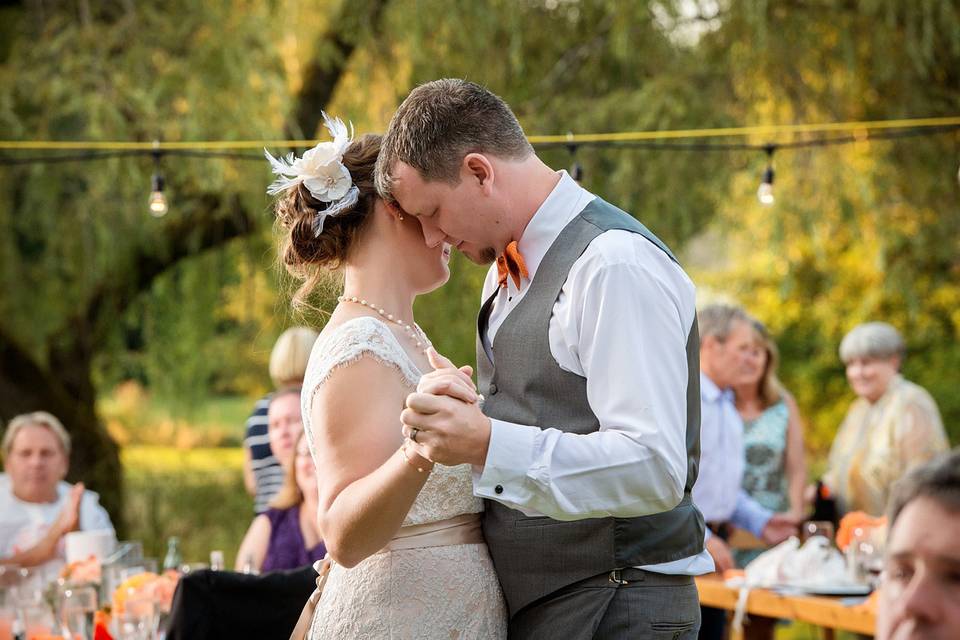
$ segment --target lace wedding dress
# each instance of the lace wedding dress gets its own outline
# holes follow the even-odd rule
[[[369,557],[351,570],[334,564],[315,613],[309,637],[314,640],[350,638],[379,639],[506,639],[506,611],[497,577],[485,544],[457,544],[445,546],[384,551]],[[312,449],[314,440],[309,410],[317,390],[337,369],[367,356],[395,369],[413,391],[422,375],[387,325],[374,317],[352,319],[316,340],[305,376],[302,398],[304,431]],[[447,467],[436,464],[403,523],[403,527],[437,522],[483,511],[482,501],[473,496],[470,465]]]

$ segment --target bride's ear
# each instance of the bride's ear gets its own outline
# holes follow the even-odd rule
[[[389,214],[396,217],[400,220],[404,219],[406,215],[403,209],[395,202],[385,200],[381,200],[385,208]]]
[[[380,215],[386,216],[392,219],[391,221],[396,220],[402,221],[409,215],[395,202],[389,202],[383,199],[378,199],[375,208],[374,213],[379,216]]]
[[[462,173],[466,174],[467,178],[474,181],[487,196],[492,190],[495,175],[494,168],[489,159],[483,153],[473,153],[468,153],[464,158],[462,166]]]

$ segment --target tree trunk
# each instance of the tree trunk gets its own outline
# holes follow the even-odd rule
[[[43,410],[55,415],[64,425],[71,436],[71,458],[68,479],[72,481],[82,480],[88,488],[99,493],[101,503],[110,513],[118,534],[123,535],[124,524],[122,516],[122,475],[117,446],[97,419],[92,393],[70,393],[63,384],[64,380],[85,381],[88,389],[92,391],[90,359],[77,352],[68,360],[61,360],[56,367],[41,367],[35,359],[6,336],[0,333],[0,417],[5,423],[17,414]]]

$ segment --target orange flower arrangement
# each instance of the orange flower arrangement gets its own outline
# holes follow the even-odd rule
[[[87,559],[73,562],[66,565],[61,570],[60,575],[63,579],[79,582],[90,582],[99,583],[101,580],[101,561],[95,556],[91,555]]]
[[[855,511],[847,514],[840,520],[839,529],[836,535],[836,545],[841,551],[845,551],[853,539],[856,530],[860,529],[866,532],[872,529],[885,527],[887,522],[886,517],[874,517],[861,511]]]
[[[124,613],[126,601],[132,597],[137,598],[142,597],[156,600],[159,604],[161,611],[169,612],[176,586],[180,575],[175,571],[169,570],[160,575],[150,572],[146,572],[130,577],[118,586],[112,595],[113,613]]]

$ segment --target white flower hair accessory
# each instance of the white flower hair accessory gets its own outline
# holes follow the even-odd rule
[[[359,190],[353,183],[350,172],[342,162],[343,154],[352,140],[352,124],[349,134],[346,126],[340,118],[331,119],[326,113],[322,112],[325,127],[333,137],[332,141],[321,142],[297,159],[293,151],[283,158],[275,158],[264,148],[264,153],[271,165],[273,173],[279,176],[267,189],[268,195],[276,195],[303,184],[314,198],[329,205],[316,213],[312,226],[315,236],[321,235],[326,217],[339,215],[356,204],[359,198]]]

